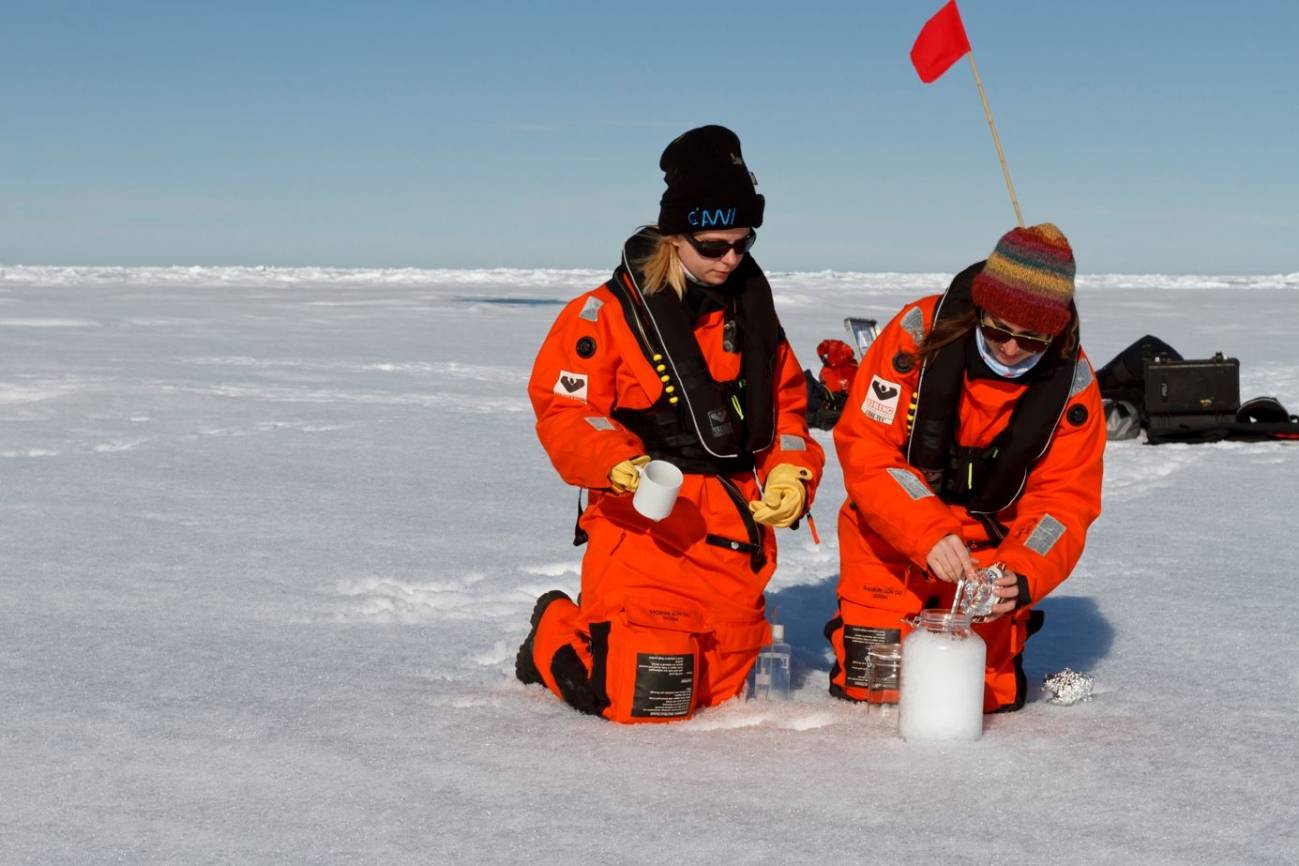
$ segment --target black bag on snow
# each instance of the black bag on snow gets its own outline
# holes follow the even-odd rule
[[[1182,355],[1164,341],[1152,335],[1146,335],[1133,343],[1095,373],[1102,398],[1129,403],[1138,410],[1142,427],[1147,426],[1148,416],[1145,408],[1146,366],[1157,358],[1169,360],[1182,360]]]
[[[1299,440],[1299,416],[1291,415],[1275,397],[1265,396],[1239,402],[1239,361],[1216,354],[1213,358],[1186,360],[1165,341],[1148,334],[1128,347],[1095,373],[1106,407],[1107,431],[1111,440],[1134,437],[1130,415],[1135,410],[1149,444],[1173,442],[1199,443],[1228,440],[1245,441]]]

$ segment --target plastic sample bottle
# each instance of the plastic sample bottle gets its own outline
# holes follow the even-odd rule
[[[790,694],[791,648],[784,640],[784,625],[773,623],[771,627],[772,635],[772,643],[762,648],[759,652],[753,669],[751,697],[768,700],[787,700]]]
[[[903,642],[898,726],[899,734],[906,740],[978,740],[982,733],[984,677],[986,646],[982,638],[970,628],[971,620],[968,615],[940,610],[925,610],[913,622],[915,627]]]

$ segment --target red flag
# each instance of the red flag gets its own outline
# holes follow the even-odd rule
[[[944,73],[971,49],[955,0],[951,0],[926,22],[911,49],[910,58],[919,76],[924,83],[932,83]]]

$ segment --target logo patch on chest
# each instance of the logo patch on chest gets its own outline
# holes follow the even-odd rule
[[[712,432],[714,436],[723,437],[729,435],[733,429],[731,424],[724,409],[708,411],[708,419]]]
[[[585,402],[587,398],[588,388],[588,377],[584,374],[561,370],[553,389],[556,394]]]
[[[902,386],[875,375],[872,380],[860,410],[868,417],[886,424],[891,424],[895,418]]]

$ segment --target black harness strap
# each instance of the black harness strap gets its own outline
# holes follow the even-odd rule
[[[728,309],[733,310],[733,346],[741,356],[741,376],[732,382],[715,381],[694,335],[694,323],[682,302],[672,292],[642,293],[639,263],[652,253],[660,235],[646,227],[630,238],[624,248],[623,263],[605,285],[618,300],[647,360],[673,392],[665,387],[653,406],[642,410],[616,408],[613,416],[641,438],[649,449],[657,449],[668,459],[694,464],[708,462],[724,473],[752,468],[752,456],[774,442],[776,406],[773,396],[775,358],[783,337],[767,280],[756,263],[747,254],[719,292],[729,297]],[[679,463],[684,471],[693,470]]]
[[[774,366],[780,344],[784,341],[767,279],[756,263],[747,254],[719,292],[728,296],[727,349],[741,355],[741,378],[731,382],[714,380],[694,333],[694,322],[674,292],[641,293],[639,263],[650,255],[660,235],[648,226],[637,232],[624,246],[623,262],[604,285],[617,300],[645,358],[674,390],[670,394],[665,387],[654,404],[645,409],[614,408],[610,415],[640,439],[652,459],[666,459],[686,473],[715,476],[735,506],[748,535],[747,542],[710,534],[705,538],[708,544],[748,553],[755,573],[766,565],[761,528],[754,520],[745,498],[727,475],[753,471],[755,453],[770,447],[775,436]],[[575,528],[575,546],[588,541],[579,523]],[[582,513],[579,493],[579,522]]]
[[[735,506],[746,529],[749,540],[748,550],[751,568],[755,573],[761,570],[766,563],[766,558],[762,548],[762,530],[752,516],[746,500],[737,487],[726,477],[720,475],[716,478]],[[733,541],[717,536],[709,536],[708,541],[713,544],[711,538],[716,537],[725,542],[722,546],[730,547]]]
[[[1018,399],[1006,428],[986,447],[974,448],[957,445],[960,400],[967,374],[993,376],[979,356],[973,332],[943,348],[923,366],[915,398],[915,420],[908,443],[907,461],[925,474],[936,493],[947,503],[964,505],[971,514],[990,517],[984,524],[991,541],[998,541],[1007,534],[993,516],[1013,503],[1022,494],[1030,467],[1046,452],[1070,397],[1078,350],[1065,359],[1045,358],[1025,376],[1025,389]],[[970,290],[974,276],[984,268],[982,261],[957,274],[940,302],[935,315],[935,323],[963,315],[974,308]]]

